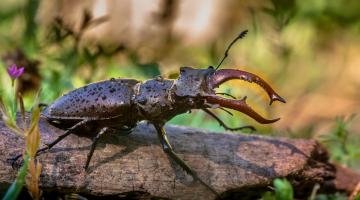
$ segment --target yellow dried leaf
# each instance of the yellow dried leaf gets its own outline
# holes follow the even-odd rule
[[[26,135],[27,145],[27,149],[31,158],[36,156],[37,149],[39,148],[40,142],[40,132],[39,127],[40,109],[38,106],[35,106],[32,112],[32,114],[30,126]]]
[[[34,159],[30,158],[29,161],[29,166],[28,170],[30,175],[26,180],[27,187],[30,194],[33,198],[34,199],[40,199],[39,180],[40,175],[41,171],[41,164],[39,163],[35,164]]]
[[[28,130],[30,131],[27,135],[26,139],[27,141],[27,149],[30,157],[33,158],[36,156],[36,153],[39,147],[40,143],[40,133],[38,125],[35,126],[30,128],[32,129]]]

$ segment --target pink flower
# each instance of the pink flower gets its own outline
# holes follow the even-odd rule
[[[20,67],[19,69],[16,65],[17,64],[15,64],[11,65],[11,66],[7,68],[7,71],[9,75],[13,80],[21,76],[24,72],[24,67]]]

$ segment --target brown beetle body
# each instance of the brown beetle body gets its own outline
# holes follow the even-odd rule
[[[218,76],[222,70],[216,71],[212,68],[204,69],[195,69],[187,67],[182,67],[180,77],[176,80],[171,80],[159,78],[151,79],[144,82],[137,81],[133,79],[113,79],[90,84],[72,91],[61,97],[43,111],[42,115],[50,121],[69,123],[73,125],[83,120],[100,121],[108,126],[112,128],[133,127],[138,122],[144,120],[163,124],[175,116],[186,112],[192,109],[196,109],[209,108],[213,107],[212,102],[219,105],[223,102],[230,105],[224,107],[232,108],[236,110],[236,105],[244,101],[242,100],[233,100],[233,105],[229,100],[216,96],[214,89],[218,84],[226,81],[223,73]],[[242,74],[239,78],[251,82],[262,81],[256,82],[266,89],[272,101],[276,100],[285,101],[278,95],[261,79],[251,73],[252,77],[247,79]],[[245,113],[254,118],[261,123],[270,123],[275,120],[267,120],[259,116],[248,107]],[[234,70],[230,72],[232,76],[234,71],[243,72],[239,70]],[[215,102],[217,98],[219,102]]]

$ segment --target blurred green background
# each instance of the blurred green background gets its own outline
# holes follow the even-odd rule
[[[334,159],[355,169],[359,169],[360,119],[353,114],[359,113],[360,89],[360,2],[356,0],[258,0],[248,1],[226,0],[222,1],[210,0],[190,1],[165,0],[152,2],[143,0],[131,1],[108,1],[104,0],[82,1],[67,0],[55,1],[25,0],[16,1],[3,0],[0,6],[0,71],[2,95],[8,94],[10,82],[5,69],[14,63],[24,67],[26,72],[22,77],[19,89],[24,95],[26,107],[30,109],[36,92],[41,88],[41,101],[49,104],[62,94],[91,82],[117,77],[135,78],[141,80],[152,78],[160,74],[166,78],[177,78],[180,66],[191,66],[201,68],[217,64],[222,57],[227,45],[241,30],[249,29],[248,35],[234,46],[222,68],[237,68],[258,74],[266,80],[287,100],[287,104],[275,104],[269,108],[266,93],[257,86],[239,81],[231,81],[219,88],[218,92],[228,92],[239,98],[246,95],[251,106],[261,114],[269,118],[281,117],[280,121],[271,125],[260,125],[243,114],[234,112],[234,117],[222,111],[215,111],[229,126],[254,125],[263,134],[292,137],[313,138],[323,141],[330,149]],[[195,111],[190,114],[178,115],[169,123],[223,131],[218,123],[201,111]]]

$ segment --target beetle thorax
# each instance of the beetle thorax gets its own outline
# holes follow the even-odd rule
[[[186,112],[191,109],[196,107],[196,102],[188,98],[178,98],[174,93],[173,87],[174,85],[174,80],[166,80],[157,78],[146,81],[139,85],[136,94],[134,102],[135,102],[138,112],[139,116],[141,116],[141,120],[158,121],[156,122],[164,123],[169,120],[173,117],[179,114]]]
[[[164,116],[171,110],[172,104],[169,100],[169,90],[173,84],[172,80],[155,79],[151,79],[140,84],[137,89],[136,94],[134,101],[136,105],[140,119],[138,120],[163,120]]]

